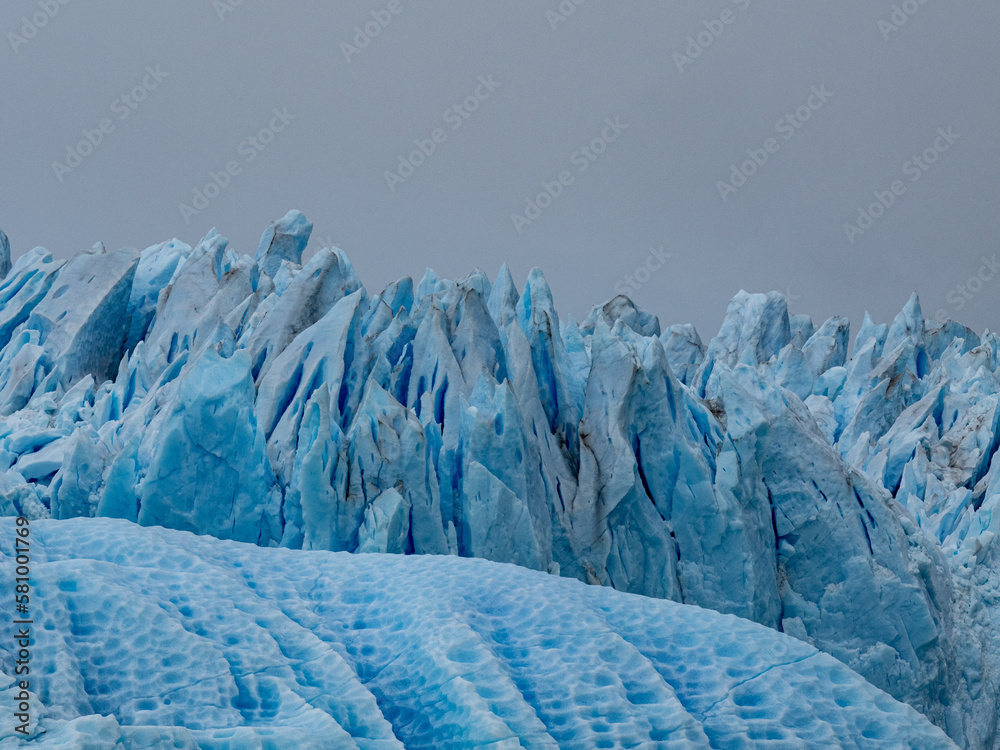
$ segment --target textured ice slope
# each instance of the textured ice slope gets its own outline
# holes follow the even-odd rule
[[[794,636],[838,658],[883,690],[915,707],[967,748],[1000,749],[1000,546],[1000,336],[977,334],[956,323],[925,320],[915,297],[888,326],[866,319],[853,338],[843,317],[815,326],[807,316],[791,316],[780,294],[738,294],[731,303],[719,332],[706,346],[691,326],[666,327],[622,296],[595,308],[582,323],[560,321],[542,274],[534,270],[520,292],[504,267],[493,281],[479,271],[460,281],[405,278],[370,296],[340,250],[323,249],[299,266],[311,226],[300,213],[292,212],[266,230],[254,256],[236,253],[214,229],[194,248],[176,240],[141,251],[95,249],[62,263],[40,248],[22,255],[0,284],[0,513],[44,517],[111,516],[269,546],[324,550],[451,554],[488,558],[741,616]]]
[[[34,747],[101,750],[160,747],[205,748],[497,748],[802,748],[949,748],[953,743],[914,709],[899,703],[826,654],[754,623],[687,605],[634,596],[516,567],[446,556],[404,557],[269,549],[109,519],[33,522],[32,535],[36,642],[33,647],[34,703],[45,707]],[[7,518],[0,525],[3,599],[11,600],[13,522]],[[12,660],[7,636],[0,641],[0,703],[10,709]]]

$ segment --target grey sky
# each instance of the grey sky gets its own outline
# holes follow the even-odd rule
[[[454,279],[480,266],[492,276],[505,260],[520,285],[532,265],[544,268],[561,314],[579,318],[649,259],[655,269],[630,296],[666,323],[694,322],[706,340],[718,330],[728,300],[739,290],[788,292],[792,312],[849,315],[855,332],[865,309],[888,322],[916,289],[929,316],[940,310],[978,330],[1000,328],[1000,273],[985,269],[959,310],[959,288],[1000,252],[998,97],[1000,6],[994,2],[899,1],[906,23],[892,31],[893,1],[716,0],[681,4],[505,0],[425,3],[408,0],[345,3],[187,0],[163,3],[8,0],[0,13],[0,91],[3,95],[0,220],[16,256],[39,244],[64,258],[97,242],[141,248],[175,236],[193,245],[214,225],[238,251],[252,254],[265,226],[294,207],[315,223],[310,252],[330,242],[346,251],[370,292],[406,273],[419,279],[427,265]],[[877,198],[893,204],[850,242],[844,227]],[[180,209],[230,164],[233,174],[197,214]],[[557,195],[529,225],[510,218],[544,189]],[[402,179],[386,180],[419,145],[434,152]],[[363,49],[351,53],[357,28],[381,26],[376,17],[392,19]],[[753,156],[744,185],[720,192],[719,182]],[[77,162],[66,153],[86,136],[101,142]],[[46,21],[29,39],[23,18]],[[700,54],[681,65],[690,36]],[[596,138],[598,154],[577,152]]]

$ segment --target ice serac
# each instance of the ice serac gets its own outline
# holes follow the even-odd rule
[[[737,445],[753,450],[772,509],[778,569],[782,578],[780,607],[781,629],[799,635],[845,661],[876,685],[882,685],[943,722],[942,709],[934,706],[941,679],[954,652],[947,615],[937,610],[932,589],[912,564],[910,548],[919,542],[908,539],[901,522],[889,507],[890,495],[862,475],[845,472],[841,458],[810,420],[807,408],[791,394],[774,392],[761,401],[750,394],[762,390],[759,376],[743,364],[727,377],[726,392],[729,435]],[[944,561],[930,552],[923,575],[944,582]],[[844,623],[865,621],[865,633],[852,632]],[[754,408],[736,407],[732,402],[755,403]]]
[[[39,331],[39,342],[49,359],[58,365],[60,384],[67,385],[89,374],[99,382],[113,377],[118,369],[129,324],[128,305],[139,254],[130,247],[110,252],[81,253],[60,270],[58,279],[35,307],[25,323],[25,329]]]
[[[690,324],[679,324],[668,327],[661,336],[663,343],[666,357],[671,370],[678,379],[687,386],[691,384],[704,358],[705,348],[695,328]]]
[[[126,349],[130,351],[144,338],[154,316],[160,293],[171,281],[177,268],[191,255],[192,247],[175,239],[148,248],[141,253],[131,288],[128,304],[129,327],[125,343]]]
[[[255,380],[259,382],[266,374],[276,359],[296,337],[326,315],[336,302],[363,289],[343,251],[324,248],[318,251],[280,294],[268,294],[253,308],[248,301],[227,318],[227,323],[232,327],[241,347],[250,352]]]
[[[433,462],[433,444],[427,435],[425,427],[415,413],[405,407],[374,381],[370,380],[349,436],[350,477],[345,502],[356,510],[358,525],[367,506],[386,491],[394,488],[400,491],[406,520],[406,549],[400,551],[435,554],[446,554],[450,552],[441,510],[439,485]]]
[[[594,582],[609,583],[620,589],[665,598],[680,598],[676,567],[677,553],[669,522],[671,509],[662,505],[670,498],[659,495],[659,508],[643,469],[655,465],[656,460],[632,433],[631,411],[644,396],[640,386],[644,375],[640,356],[629,342],[614,334],[603,321],[597,321],[591,351],[592,364],[588,380],[580,429],[579,489],[574,500],[572,529],[578,553]]]
[[[742,290],[729,304],[720,332],[710,343],[695,383],[700,395],[709,399],[717,398],[717,379],[722,369],[735,367],[739,362],[755,367],[775,356],[791,341],[791,329],[785,300],[777,291],[766,294],[749,294]]]
[[[313,226],[300,211],[291,210],[281,219],[271,224],[263,234],[254,258],[261,264],[262,269],[268,276],[275,278],[283,260],[295,264],[300,264],[303,252],[308,242]]]
[[[32,522],[33,592],[41,603],[33,623],[30,738],[16,746],[100,750],[178,747],[377,750],[523,747],[578,750],[606,747],[849,747],[871,750],[907,747],[935,750],[956,748],[940,729],[816,648],[748,621],[668,601],[633,596],[508,565],[446,556],[411,557],[267,549],[110,519]],[[11,713],[17,695],[10,638],[1,643],[0,701]],[[389,489],[372,500],[370,512],[398,522],[402,496]],[[0,566],[14,566],[14,522],[0,521]],[[15,746],[14,723],[0,724],[0,744]],[[372,547],[393,547],[399,536],[374,536]],[[3,576],[0,595],[13,598],[13,577]]]
[[[35,248],[19,258],[5,278],[0,283],[0,347],[6,348],[18,327],[26,320],[37,304],[45,297],[60,269],[65,265],[65,261],[57,261],[43,248]]]
[[[514,396],[507,382],[498,385],[493,379],[483,376],[468,399],[462,398],[461,427],[462,441],[459,451],[463,458],[460,499],[456,515],[458,519],[457,538],[459,549],[463,554],[497,561],[510,562],[538,570],[548,570],[552,563],[550,510],[543,502],[544,494],[536,473],[524,468],[538,459],[537,452],[528,440]],[[496,533],[500,529],[507,529],[506,533]]]
[[[228,240],[213,229],[197,245],[183,263],[178,263],[167,287],[158,295],[156,308],[145,338],[144,363],[152,378],[157,378],[185,352],[195,354],[208,345],[216,342],[219,335],[232,338],[233,332],[225,319],[237,307],[248,307],[254,309],[260,298],[273,289],[272,285],[264,283],[256,263],[246,255],[237,256],[228,246]]]
[[[9,240],[6,234],[0,228],[0,281],[2,281],[9,272],[11,268],[11,260]]]
[[[550,289],[540,270],[536,268],[531,272],[518,302],[518,322],[531,346],[531,356],[539,387],[539,397],[549,421],[550,430],[560,442],[567,457],[574,466],[579,463],[578,428],[582,413],[585,387],[584,373],[578,372],[572,365],[565,342],[562,338],[559,319],[556,313]]]
[[[264,435],[253,411],[253,389],[248,356],[242,351],[225,360],[212,348],[207,348],[181,378],[174,401],[165,407],[167,417],[151,437],[149,470],[137,489],[139,497],[138,522],[143,525],[157,525],[265,545],[281,536],[279,513],[280,498],[266,453]]]
[[[953,321],[926,321],[914,296],[889,326],[866,316],[852,343],[847,319],[790,315],[782,295],[739,293],[730,303],[720,332],[705,344],[691,325],[666,326],[623,296],[598,305],[580,322],[560,320],[543,274],[534,269],[520,291],[505,266],[493,281],[480,271],[452,281],[428,270],[417,284],[407,276],[369,295],[341,250],[323,248],[300,266],[310,224],[292,211],[269,228],[256,258],[238,253],[214,229],[192,248],[176,240],[136,251],[90,251],[65,264],[38,247],[17,260],[0,287],[0,510],[33,518],[107,516],[295,550],[451,555],[482,558],[732,614],[793,636],[839,659],[880,688],[921,711],[966,749],[1000,750],[1000,363],[1000,335],[975,333]]]

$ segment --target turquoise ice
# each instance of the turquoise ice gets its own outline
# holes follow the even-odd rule
[[[738,616],[794,637],[838,659],[877,687],[917,709],[966,748],[995,748],[1000,738],[1000,509],[1000,336],[925,317],[915,296],[890,324],[865,319],[853,337],[847,319],[791,315],[780,293],[736,295],[718,333],[705,344],[691,325],[665,326],[624,296],[597,305],[583,321],[561,320],[544,276],[535,269],[519,290],[507,269],[448,281],[429,271],[418,281],[405,277],[372,295],[361,283],[343,251],[333,247],[306,254],[311,224],[294,210],[268,227],[254,256],[236,251],[215,229],[192,247],[176,239],[139,251],[95,248],[62,262],[39,247],[20,256],[0,282],[0,514],[43,518],[112,517],[270,547],[298,550],[448,555],[481,558]]]
[[[401,749],[500,748],[730,748],[753,747],[954,748],[955,744],[914,709],[894,700],[839,662],[802,642],[746,620],[674,602],[636,596],[514,566],[451,556],[401,556],[269,549],[109,518],[32,522],[34,627],[31,692],[33,741],[17,744],[26,748],[110,750],[148,748]],[[8,637],[0,645],[0,706],[7,715],[14,709]],[[0,522],[0,567],[12,568],[13,520]],[[7,720],[0,727],[0,746],[18,743]],[[13,597],[6,569],[0,595]]]

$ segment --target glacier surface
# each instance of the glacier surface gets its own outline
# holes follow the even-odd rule
[[[32,720],[33,741],[18,741],[4,721],[0,746],[102,750],[150,748],[280,748],[338,750],[486,748],[737,748],[748,747],[955,748],[953,741],[910,706],[896,701],[826,653],[755,623],[688,605],[627,594],[505,564],[446,556],[410,557],[269,549],[112,519],[41,520],[31,524],[36,636],[32,651],[32,702],[46,708]],[[15,699],[10,655],[0,649],[0,705],[10,714]],[[14,523],[0,522],[0,566],[13,569]],[[2,596],[14,596],[5,574]]]
[[[479,557],[732,614],[788,634],[839,659],[877,687],[919,710],[964,748],[1000,749],[1000,546],[1000,336],[925,318],[915,296],[889,325],[865,319],[852,340],[848,320],[836,316],[817,326],[806,315],[791,315],[781,294],[739,294],[731,301],[719,333],[706,344],[689,324],[666,327],[622,296],[596,306],[582,322],[560,320],[542,273],[532,270],[520,292],[504,266],[493,281],[480,271],[454,282],[428,271],[417,284],[407,276],[373,295],[364,288],[342,250],[326,247],[301,263],[312,225],[296,210],[266,229],[254,257],[235,252],[214,229],[193,248],[175,239],[140,251],[94,249],[61,262],[39,247],[20,256],[0,282],[0,514],[41,518],[111,517],[255,544],[296,549]]]

